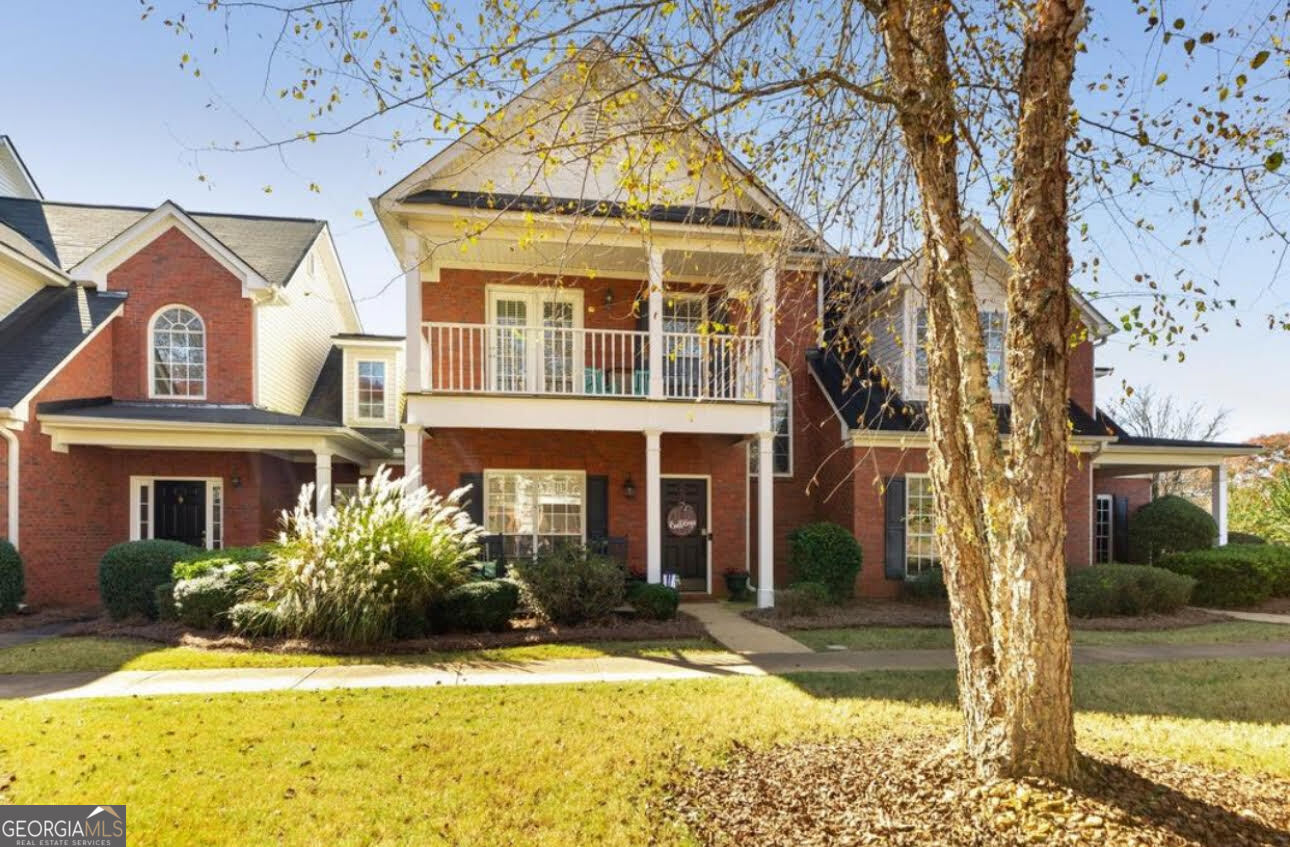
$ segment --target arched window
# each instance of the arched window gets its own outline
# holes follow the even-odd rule
[[[788,367],[777,359],[775,373],[775,402],[772,408],[772,429],[774,433],[773,450],[773,471],[775,475],[792,476],[792,380]],[[750,460],[749,473],[758,474],[758,460],[757,447],[754,442],[750,447]]]
[[[205,332],[203,321],[197,313],[185,306],[173,305],[162,308],[153,318],[150,335],[151,339],[150,353],[151,371],[150,396],[157,398],[178,398],[199,399],[205,396],[206,375]]]

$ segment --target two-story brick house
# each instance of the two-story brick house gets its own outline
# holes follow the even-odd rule
[[[319,480],[319,502],[329,502],[331,479],[343,484],[400,453],[402,339],[364,336],[328,228],[322,221],[187,212],[169,201],[155,208],[114,207],[45,201],[7,139],[0,149],[0,429],[6,443],[0,458],[5,536],[17,544],[25,562],[28,603],[97,606],[97,561],[108,546],[132,538],[173,538],[206,547],[252,544],[273,536],[281,509],[293,504],[303,483]]]

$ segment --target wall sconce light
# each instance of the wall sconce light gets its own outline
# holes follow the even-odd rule
[[[230,482],[233,488],[238,489],[242,486],[242,480],[239,474],[234,474],[231,478]]]
[[[624,482],[622,490],[624,495],[627,499],[634,499],[636,492],[636,488],[629,472]]]
[[[605,292],[604,299],[604,304],[607,308],[612,305],[614,301],[614,297],[612,287],[607,287]]]

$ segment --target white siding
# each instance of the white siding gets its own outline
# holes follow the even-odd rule
[[[38,195],[33,190],[7,139],[0,139],[0,196],[20,197],[31,199],[39,199]]]
[[[358,331],[340,267],[325,231],[319,236],[285,288],[287,303],[263,303],[256,306],[256,335],[259,406],[295,415],[301,412],[333,343],[332,336],[338,333]]]
[[[400,342],[398,347],[378,348],[367,346],[345,347],[344,352],[344,388],[343,411],[344,423],[349,426],[373,428],[398,426],[401,419],[404,381],[403,353]],[[357,381],[358,365],[359,361],[380,361],[385,363],[386,385],[385,400],[386,412],[383,422],[357,418]]]
[[[28,270],[15,265],[4,258],[0,257],[0,319],[6,316],[31,296],[44,287],[44,283]]]

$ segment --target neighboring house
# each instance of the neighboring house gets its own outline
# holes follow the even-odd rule
[[[512,557],[569,541],[609,547],[652,581],[669,580],[697,596],[722,595],[724,570],[749,569],[762,605],[773,603],[773,587],[788,584],[787,533],[808,521],[833,520],[853,531],[865,549],[860,593],[886,596],[938,560],[925,432],[926,363],[919,350],[926,323],[917,288],[919,256],[903,262],[841,257],[730,155],[705,155],[717,142],[699,131],[668,145],[685,167],[658,166],[661,201],[634,215],[620,186],[636,109],[660,108],[661,97],[611,62],[600,62],[594,45],[535,83],[485,124],[455,142],[373,201],[379,218],[407,274],[407,471],[440,491],[471,484],[473,515]],[[1094,353],[1114,327],[1088,303],[1076,297],[1087,337],[1072,354],[1070,418],[1073,431],[1067,510],[1067,559],[1073,566],[1112,559],[1122,547],[1128,514],[1150,497],[1148,473],[1162,468],[1209,467],[1214,475],[1214,510],[1225,537],[1224,458],[1251,451],[1247,446],[1129,438],[1096,407]],[[1008,399],[1003,367],[1005,253],[992,235],[973,224],[971,239],[999,417],[1006,433]],[[565,163],[524,153],[530,137],[590,155]],[[533,132],[514,132],[513,120],[533,122]],[[638,159],[649,142],[635,138]],[[842,293],[850,309],[833,309]]]
[[[293,505],[303,483],[319,480],[319,502],[331,502],[330,479],[344,484],[401,453],[399,422],[402,339],[361,336],[359,319],[325,221],[186,212],[172,202],[145,209],[44,201],[8,139],[0,139],[0,422],[4,535],[17,544],[25,562],[28,603],[97,605],[97,562],[113,543],[136,538],[173,538],[209,548],[256,543],[276,533],[279,510]]]

